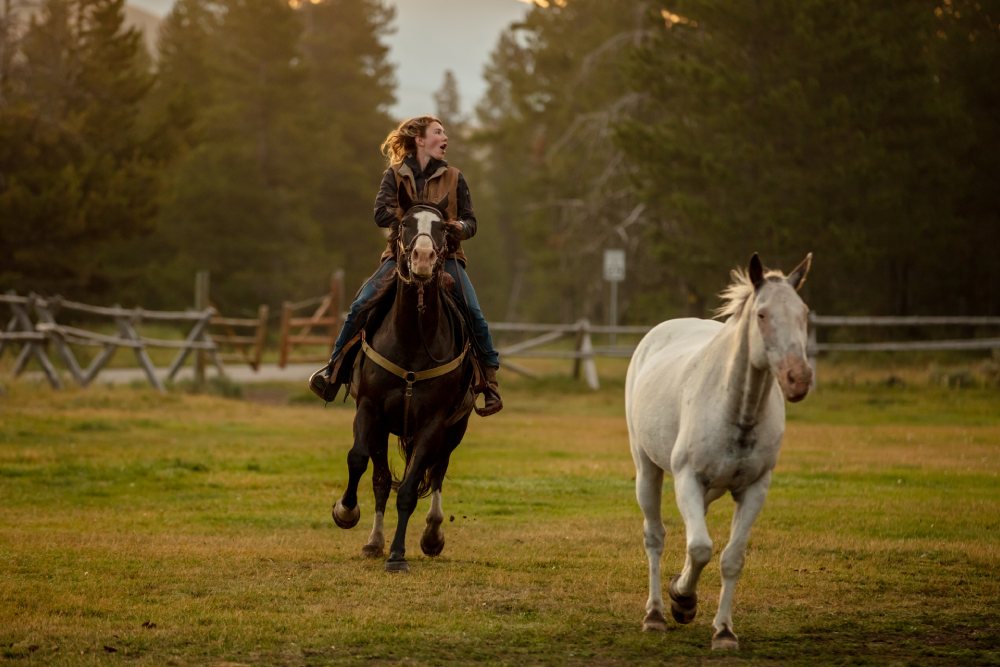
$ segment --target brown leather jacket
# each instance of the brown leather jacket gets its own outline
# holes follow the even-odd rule
[[[404,187],[412,199],[439,202],[446,194],[448,198],[446,212],[450,220],[460,220],[465,228],[462,240],[471,238],[477,232],[477,222],[472,205],[471,194],[463,175],[457,168],[448,166],[446,162],[432,158],[422,172],[414,155],[408,155],[403,162],[389,167],[385,172],[375,201],[374,218],[378,227],[389,228],[393,222],[401,219],[403,213],[398,206],[399,187]],[[451,256],[465,265],[466,259],[460,243]],[[393,248],[388,244],[379,261],[384,261],[393,256]]]

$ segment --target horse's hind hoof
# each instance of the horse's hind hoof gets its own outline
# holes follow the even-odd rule
[[[671,614],[676,622],[682,624],[690,624],[694,619],[697,612],[697,593],[692,593],[688,595],[681,594],[676,591],[676,583],[680,575],[676,575],[672,579],[668,587],[668,592],[671,602]]]
[[[391,558],[385,562],[385,571],[390,573],[405,572],[409,572],[409,567],[407,561],[404,559],[395,560]]]
[[[665,618],[660,609],[654,609],[649,611],[644,619],[642,628],[643,632],[665,632],[667,629],[667,624]]]
[[[425,533],[422,537],[420,543],[421,550],[426,556],[435,557],[441,554],[445,545],[445,540],[443,535],[436,537],[430,537]]]
[[[382,546],[373,544],[366,544],[361,550],[364,557],[372,559],[381,559],[384,555],[384,550]]]
[[[339,499],[332,509],[332,517],[336,525],[343,529],[349,529],[354,527],[360,521],[360,507],[356,506],[352,509],[346,508]]]
[[[712,650],[738,650],[739,646],[737,637],[727,626],[716,632],[713,637],[711,646]]]

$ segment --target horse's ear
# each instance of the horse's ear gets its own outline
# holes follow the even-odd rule
[[[413,206],[413,200],[410,196],[408,191],[404,185],[400,184],[397,195],[398,205],[401,211],[406,212]]]
[[[447,216],[447,212],[449,200],[448,199],[448,194],[446,193],[442,199],[434,204],[434,206]]]
[[[790,273],[787,279],[791,286],[798,291],[804,285],[806,278],[811,266],[812,256],[811,252],[806,255],[805,259]]]
[[[760,288],[764,281],[764,267],[757,253],[755,252],[750,259],[748,266],[748,274],[755,290]]]

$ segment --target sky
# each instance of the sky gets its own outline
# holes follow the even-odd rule
[[[396,6],[396,32],[386,38],[391,48],[390,60],[396,64],[397,90],[397,103],[390,111],[400,118],[435,112],[433,93],[441,87],[446,69],[451,69],[457,78],[463,114],[469,115],[486,88],[482,72],[502,30],[511,23],[524,17],[530,6],[521,0],[388,0],[387,4]],[[174,0],[127,0],[130,4],[163,17],[169,12]]]

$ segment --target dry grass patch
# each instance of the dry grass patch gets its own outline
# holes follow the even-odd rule
[[[646,593],[646,568],[618,380],[613,376],[594,394],[564,380],[507,380],[503,414],[475,422],[455,457],[444,490],[446,550],[437,560],[420,555],[416,542],[426,500],[418,509],[410,540],[411,574],[393,576],[359,554],[372,519],[369,476],[361,489],[362,523],[352,531],[338,531],[329,519],[330,504],[343,488],[353,413],[345,406],[250,401],[133,389],[49,390],[14,385],[0,406],[0,658],[43,664],[96,664],[126,659],[133,664],[567,664],[754,663],[803,664],[986,664],[1000,662],[997,570],[1000,527],[1000,399],[984,389],[943,394],[937,388],[825,387],[803,404],[792,406],[786,443],[767,505],[756,526],[734,612],[741,652],[717,657],[707,651],[719,582],[717,561],[706,570],[696,622],[655,635],[639,632]],[[683,561],[683,526],[667,489],[664,514],[668,529],[663,571],[676,572]],[[725,545],[732,503],[721,499],[710,512],[710,527],[717,551]]]

